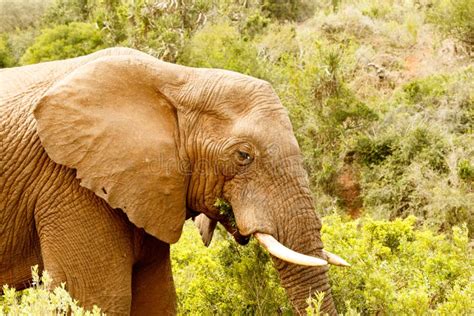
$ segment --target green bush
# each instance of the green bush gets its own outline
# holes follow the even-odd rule
[[[447,93],[446,89],[447,77],[441,75],[415,80],[410,82],[402,87],[406,102],[413,105],[418,104],[425,106],[429,106],[438,105],[435,103],[440,100],[443,95]]]
[[[177,290],[179,313],[183,315],[208,315],[212,314],[229,315],[269,315],[283,313],[288,314],[291,310],[284,291],[279,284],[278,277],[273,267],[269,256],[254,239],[246,246],[240,246],[222,229],[217,231],[209,248],[204,247],[199,234],[190,222],[185,227],[184,232],[179,242],[172,247],[173,273]]]
[[[21,57],[20,64],[29,64],[47,61],[70,58],[88,54],[98,50],[104,47],[104,43],[100,31],[95,28],[92,24],[78,22],[74,22],[68,25],[59,25],[42,31],[41,35],[36,38],[34,44],[26,50],[26,53]]]
[[[341,44],[332,44],[325,41],[318,41],[301,42],[298,50],[306,52],[303,56],[296,56],[288,52],[284,55],[280,64],[274,72],[283,77],[272,79],[283,102],[289,109],[296,136],[303,152],[312,187],[316,191],[323,191],[330,194],[334,193],[334,176],[341,164],[341,156],[345,149],[347,140],[367,128],[378,116],[368,105],[360,100],[353,89],[347,84],[353,71],[355,55],[353,43]],[[317,197],[320,202],[322,197]]]
[[[402,86],[388,103],[389,110],[382,114],[385,119],[374,122],[371,132],[358,135],[352,140],[353,144],[351,148],[361,168],[360,172],[363,200],[366,212],[380,218],[394,218],[411,214],[418,216],[439,229],[446,230],[452,226],[467,223],[470,236],[474,233],[474,196],[471,189],[470,170],[470,162],[473,158],[473,143],[470,134],[474,120],[472,120],[473,91],[472,68],[468,67],[461,72],[448,75],[438,75],[412,81]]]
[[[9,67],[14,65],[14,59],[12,55],[12,49],[8,39],[8,36],[4,35],[0,35],[0,68],[4,68]]]
[[[358,157],[362,163],[369,166],[374,164],[376,165],[381,163],[388,157],[393,154],[396,139],[394,137],[390,137],[378,139],[373,139],[368,136],[361,136],[357,141],[354,152],[357,153]]]
[[[49,25],[68,24],[72,22],[85,22],[91,13],[91,12],[94,7],[93,1],[87,0],[50,0],[50,3],[42,19],[43,24]],[[111,2],[110,1],[103,1],[105,2]]]
[[[128,45],[148,51],[155,56],[165,60],[175,62],[181,54],[184,46],[189,37],[205,22],[205,17],[208,10],[212,7],[212,3],[205,1],[188,1],[177,2],[176,5],[169,4],[159,8],[156,4],[144,2],[137,2],[129,5],[129,9],[127,19],[132,22],[132,26],[128,25]]]
[[[474,285],[471,280],[474,275],[474,257],[469,248],[468,232],[465,225],[453,228],[452,234],[439,234],[427,229],[417,229],[415,225],[416,220],[413,216],[402,220],[398,219],[392,222],[384,221],[376,221],[368,217],[349,222],[338,216],[328,216],[323,219],[322,237],[327,249],[344,256],[352,266],[347,269],[332,267],[330,273],[333,295],[339,312],[352,314],[356,311],[364,315],[384,314],[389,315],[471,315],[474,311]]]
[[[286,0],[261,0],[262,7],[262,11],[264,12],[273,18],[284,21],[285,20],[300,20],[306,17],[310,16],[314,9],[314,4],[308,1],[296,0],[284,1]]]
[[[460,178],[467,181],[474,182],[474,167],[468,160],[464,159],[464,160],[459,161],[458,166],[458,174]]]
[[[195,34],[191,40],[186,46],[179,62],[187,65],[196,67],[217,68],[231,70],[261,78],[265,76],[263,68],[259,61],[256,48],[250,43],[242,38],[236,27],[233,26],[227,21],[207,25]]]
[[[386,161],[390,157],[390,162],[394,168],[400,169],[407,166],[416,161],[423,162],[431,168],[441,173],[446,172],[448,167],[445,162],[444,158],[447,152],[447,146],[444,142],[442,135],[424,126],[419,126],[405,132],[398,131],[399,135],[395,135],[396,131],[392,134],[387,135],[378,139],[372,139],[367,136],[363,136],[357,140],[355,151],[361,161],[368,165],[380,164]]]
[[[0,316],[31,315],[50,315],[97,316],[104,315],[97,306],[93,307],[92,311],[88,311],[79,306],[78,302],[72,298],[65,288],[64,282],[58,287],[52,289],[51,284],[52,280],[45,270],[40,278],[37,265],[32,268],[32,287],[18,293],[14,288],[7,287],[9,285],[3,285],[3,295],[0,296]]]
[[[34,42],[36,38],[40,33],[36,28],[30,28],[25,30],[17,30],[13,32],[9,32],[5,38],[9,39],[8,40],[7,45],[9,53],[11,60],[10,66],[19,66],[19,62],[20,58],[24,55],[26,51]]]
[[[447,35],[455,38],[467,45],[471,50],[474,49],[474,10],[472,9],[474,6],[474,0],[441,0],[436,8],[429,15],[431,21],[440,28],[440,30]]]
[[[419,221],[414,217],[392,221],[378,220],[366,217],[353,221],[337,215],[323,217],[322,237],[326,249],[341,255],[351,264],[350,268],[332,267],[329,271],[333,295],[338,311],[347,315],[371,315],[379,313],[401,315],[471,315],[474,311],[474,285],[471,280],[474,276],[474,256],[470,248],[466,225],[454,226],[451,233],[441,234],[419,226]],[[223,229],[218,230],[209,248],[204,247],[197,231],[192,223],[186,223],[183,235],[178,243],[172,246],[173,271],[178,298],[178,310],[181,315],[233,314],[238,315],[293,315],[291,308],[267,253],[253,240],[246,246],[238,246]],[[96,307],[90,312],[86,312],[71,298],[62,285],[51,291],[50,286],[51,281],[46,272],[40,280],[37,268],[33,268],[33,287],[19,294],[4,285],[4,293],[0,300],[0,315],[35,314],[53,313],[63,315],[70,311],[75,315],[100,315],[100,310]],[[308,315],[318,315],[322,296],[317,294],[309,300]]]
[[[474,275],[474,257],[469,248],[469,241],[466,225],[455,226],[449,234],[439,234],[427,228],[418,227],[419,221],[414,217],[392,221],[376,220],[369,217],[351,221],[337,215],[323,217],[322,236],[326,249],[339,254],[351,263],[351,268],[331,267],[330,274],[333,295],[339,313],[369,315],[378,313],[404,315],[446,314],[467,315],[474,311],[474,286],[470,280]],[[178,295],[179,313],[185,315],[217,314],[264,315],[281,313],[291,315],[291,311],[275,272],[265,252],[253,241],[247,246],[238,246],[224,231],[218,234],[208,249],[203,246],[198,233],[192,225],[186,225],[182,239],[172,247],[173,268]],[[318,315],[318,303],[321,299],[316,295],[311,301],[311,307],[307,310],[310,315]]]
[[[259,10],[255,10],[255,11],[249,14],[246,18],[243,25],[241,32],[246,35],[250,37],[252,37],[261,32],[271,23],[271,19],[267,18],[264,16],[262,14]]]

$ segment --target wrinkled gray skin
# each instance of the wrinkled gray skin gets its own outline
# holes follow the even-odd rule
[[[321,223],[315,212],[299,149],[287,114],[269,84],[261,80],[222,70],[197,69],[168,64],[132,49],[116,48],[101,51],[84,57],[0,71],[2,166],[0,225],[0,282],[21,288],[28,285],[31,266],[36,264],[49,271],[56,282],[65,281],[73,296],[87,307],[97,303],[108,314],[174,314],[176,310],[175,293],[170,267],[169,244],[178,241],[185,219],[203,212],[214,221],[222,221],[241,244],[254,232],[268,233],[288,247],[301,253],[323,258],[320,234]],[[296,310],[303,313],[308,297],[317,290],[326,292],[322,311],[335,314],[327,276],[327,267],[307,267],[286,263],[274,257],[274,264]],[[238,232],[214,206],[217,197],[225,199],[232,205]]]

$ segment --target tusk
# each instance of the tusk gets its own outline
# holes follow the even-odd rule
[[[261,245],[265,248],[274,256],[280,259],[291,263],[308,266],[323,266],[328,264],[328,262],[322,259],[317,258],[299,253],[292,250],[279,243],[275,238],[270,235],[262,233],[254,233],[254,235]]]
[[[330,252],[323,249],[323,253],[327,256],[327,262],[333,265],[341,266],[350,267],[350,264],[346,261],[340,257]]]

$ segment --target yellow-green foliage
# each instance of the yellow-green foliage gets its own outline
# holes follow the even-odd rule
[[[472,191],[472,166],[474,158],[472,134],[474,121],[474,71],[471,66],[459,72],[449,75],[438,75],[412,81],[401,87],[383,120],[375,123],[372,131],[356,138],[353,149],[361,166],[362,184],[364,192],[363,199],[367,212],[382,218],[394,218],[411,214],[421,217],[425,222],[438,228],[444,229],[467,222],[470,235],[474,234],[474,195]]]
[[[376,314],[380,313],[396,315],[471,315],[474,311],[474,285],[472,281],[474,274],[474,257],[470,249],[466,226],[454,227],[452,234],[437,234],[429,230],[415,228],[416,217],[412,217],[402,220],[398,219],[392,222],[381,221],[365,218],[354,221],[347,221],[338,216],[328,216],[324,218],[323,237],[326,248],[344,256],[352,265],[350,269],[331,268],[330,273],[333,294],[340,312],[356,310],[364,314]]]
[[[271,315],[280,312],[289,313],[290,309],[284,290],[280,287],[277,275],[273,268],[269,255],[253,240],[246,246],[237,245],[232,237],[223,230],[219,229],[215,232],[214,238],[209,248],[204,246],[197,231],[192,223],[188,223],[179,242],[172,246],[173,272],[177,291],[179,312],[183,315],[212,315],[216,314],[225,315]]]
[[[258,77],[263,77],[263,70],[260,66],[257,57],[257,51],[255,47],[241,36],[236,27],[232,26],[228,21],[224,21],[206,25],[202,30],[198,31],[185,48],[179,63],[197,67],[216,68],[226,69],[252,75]]]
[[[438,4],[430,14],[431,21],[433,21],[443,32],[456,38],[467,45],[472,51],[474,48],[474,10],[472,9],[474,6],[474,0],[439,0]]]
[[[104,315],[97,306],[93,307],[92,311],[85,310],[79,306],[78,302],[72,298],[65,288],[64,283],[52,290],[51,284],[52,280],[45,270],[40,277],[37,265],[32,268],[32,287],[18,293],[14,288],[7,287],[9,285],[3,285],[3,294],[0,298],[0,316],[41,315],[54,315],[97,316]]]
[[[0,35],[0,68],[4,68],[12,66],[14,63],[14,59],[12,55],[10,44],[6,35]]]
[[[60,59],[70,58],[80,56],[94,52],[104,47],[102,37],[100,32],[94,25],[80,22],[74,22],[68,25],[59,25],[52,28],[43,30],[42,34],[37,37],[33,45],[29,47],[21,59],[21,64],[29,64]]]
[[[338,215],[324,217],[322,235],[326,249],[344,256],[353,265],[349,268],[332,267],[329,271],[333,295],[338,311],[347,315],[371,315],[379,313],[401,315],[469,315],[474,312],[474,258],[467,234],[466,226],[455,226],[450,234],[440,234],[424,228],[417,228],[415,216],[391,221],[377,221],[367,217],[352,221]],[[292,315],[292,311],[267,253],[253,239],[248,246],[238,246],[224,230],[218,230],[209,248],[205,247],[192,223],[188,223],[179,242],[172,246],[173,271],[178,298],[178,308],[181,315],[235,314],[240,315]],[[96,308],[88,314],[66,292],[63,285],[50,292],[50,280],[46,273],[39,279],[37,270],[33,269],[33,288],[23,291],[20,298],[13,289],[4,286],[4,294],[0,303],[0,315],[38,314],[42,312],[53,312],[62,315],[69,310],[77,315],[97,315],[101,312]],[[321,294],[307,300],[311,303],[307,311],[309,315],[318,315],[321,301]]]
[[[450,234],[439,234],[425,228],[416,228],[416,217],[410,217],[393,221],[378,221],[367,217],[354,221],[332,214],[323,219],[322,237],[327,249],[344,256],[351,264],[351,268],[331,267],[330,274],[333,296],[339,311],[353,315],[359,313],[366,315],[380,313],[402,315],[468,315],[474,313],[474,286],[471,280],[474,276],[474,256],[470,248],[466,226],[455,226]],[[279,311],[290,314],[288,303],[278,283],[276,274],[266,253],[253,241],[246,247],[236,245],[228,235],[220,233],[208,249],[203,246],[196,229],[190,225],[186,225],[181,241],[172,247],[173,267],[177,288],[180,313],[184,315],[221,314],[250,314],[264,315],[275,314]],[[318,315],[318,306],[321,298],[316,296],[311,301],[312,305],[307,311],[312,315]]]
[[[305,311],[306,311],[307,316],[320,316],[321,314],[321,309],[325,294],[324,292],[318,292],[313,295],[313,296],[308,298],[307,301],[308,306]]]
[[[38,26],[41,19],[46,9],[51,3],[52,0],[34,0],[22,1],[0,0],[0,33],[14,32],[15,30],[39,27]]]

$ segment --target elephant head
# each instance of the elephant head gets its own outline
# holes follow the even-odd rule
[[[337,257],[324,252],[320,236],[321,223],[315,212],[306,173],[303,167],[301,154],[287,113],[272,88],[267,82],[229,71],[191,68],[163,62],[145,54],[134,51],[129,54],[102,57],[82,65],[57,82],[40,100],[34,112],[41,141],[50,158],[60,164],[76,169],[76,175],[84,186],[106,201],[111,207],[122,209],[131,222],[162,241],[173,243],[179,239],[185,219],[203,212],[209,219],[201,222],[201,230],[206,231],[209,239],[216,221],[221,221],[241,244],[253,234],[274,256],[274,263],[280,274],[281,280],[296,310],[302,311],[306,305],[305,301],[315,291],[326,291],[323,309],[331,314],[335,313],[327,276],[327,261],[343,264]],[[216,199],[223,199],[231,205],[236,224],[229,222],[229,214],[221,214],[215,205]]]

